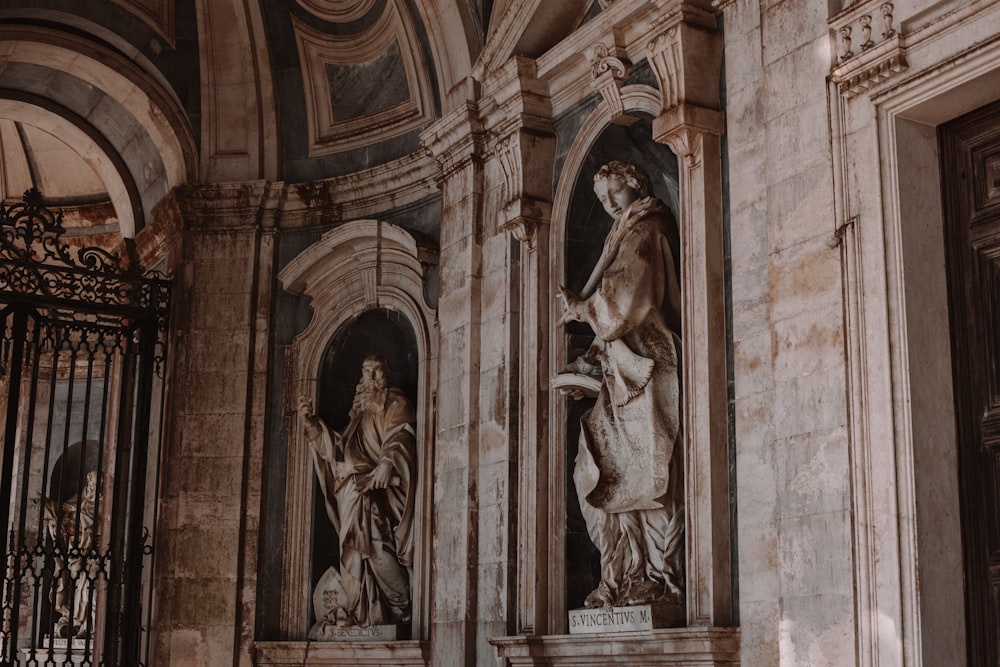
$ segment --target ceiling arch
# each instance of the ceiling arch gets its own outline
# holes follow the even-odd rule
[[[71,118],[71,113],[63,109],[61,114],[40,105],[24,95],[0,90],[0,118],[34,127],[58,139],[89,166],[101,181],[115,211],[122,236],[132,238],[141,226],[142,209],[136,186],[123,163],[109,147],[84,128],[78,119]],[[61,192],[57,188],[55,196],[61,198]],[[52,195],[53,187],[49,189],[47,194]]]
[[[0,91],[0,118],[41,130],[57,140],[93,170],[103,184],[124,236],[134,235],[152,216],[153,207],[176,185],[196,178],[196,149],[190,127],[175,98],[127,56],[105,44],[91,40],[77,32],[69,33],[48,26],[0,24],[0,72],[3,87]],[[45,187],[58,198],[74,191],[68,182],[62,190],[53,177],[58,171],[49,167]]]

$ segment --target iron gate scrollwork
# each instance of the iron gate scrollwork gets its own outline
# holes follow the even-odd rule
[[[168,281],[140,267],[132,240],[124,240],[124,252],[115,254],[97,247],[78,247],[65,238],[61,217],[46,209],[38,192],[30,189],[21,202],[0,206],[0,405],[3,438],[0,462],[0,545],[5,556],[0,615],[0,665],[38,667],[57,665],[142,665],[147,659],[152,546],[149,527],[154,526],[164,385],[163,377],[170,292]]]

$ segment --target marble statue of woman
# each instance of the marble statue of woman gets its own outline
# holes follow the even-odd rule
[[[410,622],[411,606],[410,579],[413,551],[413,521],[415,501],[415,415],[411,403],[401,391],[386,385],[390,370],[388,360],[381,356],[370,356],[364,360],[348,426],[340,433],[335,432],[313,413],[311,401],[300,398],[299,410],[329,517],[337,532],[340,544],[340,570],[328,572],[318,586],[326,589],[318,592],[329,615],[319,619],[311,635],[320,638],[328,636],[327,628],[331,626],[360,626],[404,624]]]
[[[594,177],[595,194],[614,220],[601,255],[580,295],[559,287],[563,322],[586,321],[597,335],[591,348],[563,372],[600,378],[595,406],[582,417],[579,451],[574,470],[574,481],[588,532],[601,554],[601,582],[584,600],[587,607],[622,606],[660,602],[682,604],[684,580],[683,559],[684,525],[680,407],[680,302],[679,279],[669,232],[675,220],[663,203],[652,197],[649,176],[637,165],[614,161],[603,166]],[[567,390],[578,399],[581,391]]]

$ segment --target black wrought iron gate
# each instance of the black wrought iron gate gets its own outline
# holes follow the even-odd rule
[[[152,542],[149,535],[155,516],[169,284],[157,275],[144,272],[129,240],[123,257],[92,247],[77,248],[63,238],[62,218],[45,209],[37,192],[29,190],[22,202],[0,208],[0,415],[3,436],[0,463],[0,545],[6,557],[1,604],[0,665],[38,667],[61,665],[142,665],[147,659]]]

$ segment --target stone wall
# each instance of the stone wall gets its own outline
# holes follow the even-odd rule
[[[747,664],[787,664],[844,663],[851,661],[853,601],[847,435],[847,412],[840,254],[836,241],[825,81],[828,47],[824,2],[786,0],[782,2],[737,2],[726,7],[726,44],[727,134],[730,167],[731,275],[735,391],[740,613],[743,642],[742,659]]]

